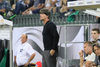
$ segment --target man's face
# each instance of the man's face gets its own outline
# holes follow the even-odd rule
[[[89,47],[87,42],[86,44],[85,42],[84,46],[84,50],[86,54],[90,54],[89,53],[91,49],[90,45]]]
[[[92,31],[91,34],[93,39],[96,40],[99,38],[99,33],[96,31]]]
[[[24,33],[21,38],[21,42],[24,43],[27,41],[26,35]]]
[[[97,56],[100,56],[100,48],[99,48],[95,46],[94,47],[94,51]]]
[[[40,14],[40,20],[44,20],[49,17],[45,14]]]

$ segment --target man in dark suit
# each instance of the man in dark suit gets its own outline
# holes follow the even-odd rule
[[[43,57],[42,64],[43,66],[41,67],[56,67],[56,59],[58,51],[58,45],[59,37],[56,26],[50,19],[50,14],[49,10],[45,9],[41,9],[40,12],[40,20],[42,20],[44,25],[43,31],[42,35],[43,33],[43,38],[44,48]]]

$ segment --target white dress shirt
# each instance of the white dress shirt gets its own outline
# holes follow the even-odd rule
[[[19,46],[17,50],[16,57],[16,61],[18,66],[25,65],[23,64],[27,63],[30,57],[34,52],[35,54],[35,52],[32,47],[29,43],[25,42],[25,43]]]
[[[93,53],[90,55],[89,55],[86,57],[85,58],[86,61],[95,61],[95,59],[96,55]]]

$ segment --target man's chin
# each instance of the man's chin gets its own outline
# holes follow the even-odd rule
[[[42,21],[43,21],[43,19],[39,19]]]
[[[100,56],[100,54],[96,55],[99,56]]]
[[[88,52],[84,52],[87,54],[88,54]]]

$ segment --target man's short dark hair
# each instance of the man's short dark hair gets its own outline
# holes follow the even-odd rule
[[[86,44],[87,42],[88,46],[93,46],[93,42],[89,41],[87,41],[83,43]]]
[[[94,46],[96,46],[96,47],[100,48],[100,43],[95,43]]]
[[[26,34],[26,39],[28,39],[28,37],[26,33],[25,36]]]
[[[27,34],[22,34],[26,36],[26,39],[28,39],[28,38]]]
[[[99,28],[93,28],[92,31],[97,31],[97,33],[100,33],[100,32]]]
[[[26,39],[28,39],[28,36],[26,34]]]
[[[40,10],[40,14],[46,14],[50,19],[50,11],[48,9],[44,8]]]

